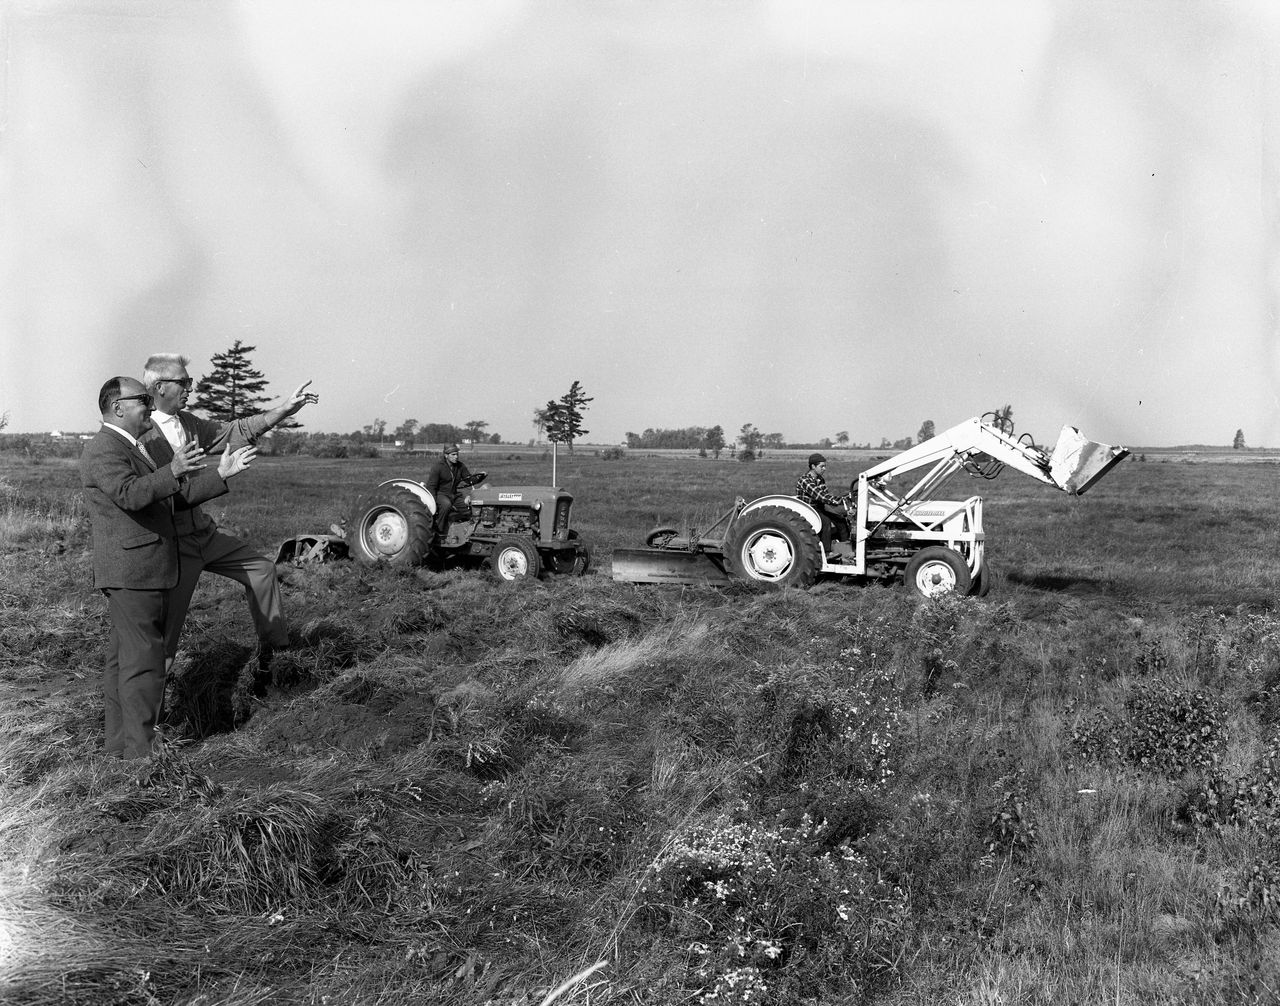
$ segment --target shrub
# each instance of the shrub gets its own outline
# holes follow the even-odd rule
[[[620,460],[626,456],[626,452],[620,447],[610,447],[600,452],[600,457],[604,460]]]
[[[1109,760],[1156,770],[1169,777],[1176,777],[1190,770],[1213,771],[1219,763],[1226,741],[1225,731],[1226,709],[1222,696],[1199,690],[1177,689],[1163,682],[1145,682],[1134,686],[1126,698],[1122,717],[1104,710],[1074,726],[1071,735],[1073,746],[1086,758],[1102,761]]]
[[[838,781],[837,789],[884,786],[893,774],[890,758],[902,705],[891,674],[861,666],[862,650],[855,648],[841,652],[839,660],[815,667],[785,667],[775,670],[756,690],[757,707],[752,712],[762,723],[770,751],[776,752],[775,775],[780,780],[802,777],[819,786],[824,779]]]
[[[1006,791],[990,817],[986,838],[987,854],[1014,859],[1024,858],[1031,850],[1037,838],[1037,831],[1026,810],[1024,794],[1014,791]]]
[[[850,983],[863,988],[892,972],[909,914],[906,895],[871,868],[865,858],[846,845],[824,849],[818,840],[824,826],[806,816],[797,827],[774,827],[718,816],[693,823],[674,836],[652,863],[640,892],[641,904],[667,933],[691,949],[695,959],[692,977],[702,985],[701,1003],[791,1001],[819,990],[800,984],[801,967],[807,982],[818,981],[847,991]]]

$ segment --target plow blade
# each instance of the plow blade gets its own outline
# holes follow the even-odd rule
[[[1129,455],[1128,449],[1094,442],[1087,439],[1074,427],[1064,426],[1050,459],[1050,474],[1056,484],[1068,493],[1079,495],[1086,491],[1113,467]]]
[[[729,578],[723,569],[721,557],[703,552],[645,548],[641,549],[615,549],[612,555],[612,579],[625,582],[681,584],[726,583]]]

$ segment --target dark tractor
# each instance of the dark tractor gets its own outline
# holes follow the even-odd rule
[[[572,496],[562,489],[542,486],[488,486],[485,472],[471,474],[460,487],[470,493],[456,502],[446,532],[436,541],[433,529],[435,499],[422,483],[407,479],[388,480],[357,501],[346,527],[346,541],[351,555],[359,562],[419,565],[440,569],[488,564],[497,580],[539,579],[544,570],[558,574],[583,575],[592,561],[589,548],[571,527]]]

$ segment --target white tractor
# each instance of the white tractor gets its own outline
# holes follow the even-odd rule
[[[966,421],[860,473],[844,504],[850,531],[849,540],[833,542],[833,555],[824,555],[820,540],[822,518],[814,507],[792,495],[769,495],[747,502],[741,499],[707,531],[681,534],[671,527],[658,527],[648,533],[645,549],[619,549],[613,553],[613,579],[630,582],[701,583],[739,579],[771,586],[809,586],[821,575],[903,582],[909,590],[926,597],[948,593],[985,595],[992,582],[986,563],[981,496],[954,501],[937,498],[944,484],[960,471],[985,480],[996,477],[1007,465],[1068,494],[1081,495],[1129,454],[1128,449],[1091,442],[1070,425],[1063,428],[1052,453],[1040,448],[1026,435],[1015,439],[1007,423],[990,414]]]

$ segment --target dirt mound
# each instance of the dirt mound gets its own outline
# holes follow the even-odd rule
[[[436,706],[435,697],[390,687],[359,677],[336,682],[330,701],[294,705],[276,715],[258,715],[255,726],[262,747],[269,752],[297,755],[333,751],[394,754],[432,738]]]

